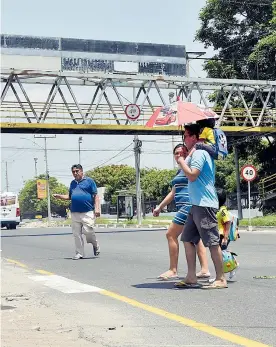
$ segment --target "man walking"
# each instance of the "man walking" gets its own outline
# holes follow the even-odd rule
[[[72,229],[75,242],[76,253],[72,260],[78,260],[84,258],[84,248],[83,233],[86,237],[87,243],[91,243],[93,247],[94,255],[99,257],[100,249],[95,233],[94,228],[95,218],[100,216],[100,204],[96,185],[93,179],[84,176],[83,169],[79,163],[71,167],[71,169],[74,179],[71,183],[68,195],[54,194],[55,198],[66,200],[71,200],[71,211]]]
[[[184,230],[180,240],[184,242],[188,268],[188,272],[185,280],[175,285],[178,287],[191,287],[197,284],[196,269],[196,253],[195,246],[201,238],[205,247],[209,248],[216,273],[216,279],[212,284],[202,288],[207,289],[216,289],[227,288],[227,283],[224,276],[223,267],[222,255],[219,243],[220,239],[218,229],[218,224],[216,214],[218,207],[218,200],[215,187],[215,165],[213,160],[206,150],[193,150],[194,145],[198,142],[199,134],[199,128],[196,124],[185,126],[184,139],[188,150],[193,149],[187,162],[182,156],[177,161],[188,179],[188,188],[190,199],[192,206],[186,222]]]

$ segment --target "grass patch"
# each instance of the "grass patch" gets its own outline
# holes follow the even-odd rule
[[[130,225],[136,225],[137,223],[137,219],[135,218],[131,219],[133,220],[119,219],[117,223],[117,219],[101,218],[97,218],[96,220],[96,224],[104,224],[111,225],[115,224]],[[170,222],[170,220],[168,219],[150,218],[144,218],[146,219],[142,219],[142,225],[150,225],[148,224],[155,225],[168,225]]]
[[[117,223],[117,218],[104,218],[100,217],[96,219],[95,223],[98,224],[115,225],[113,224],[130,225],[136,225],[137,223],[137,219],[135,218],[131,219],[133,220],[120,219]],[[165,219],[162,215],[162,218],[156,217],[147,217],[144,219],[142,219],[142,225],[160,225],[164,226],[169,225],[173,217],[168,215]],[[57,221],[56,219],[55,223],[58,225],[71,225],[71,219],[67,219],[62,221]],[[47,220],[44,221],[47,222]]]
[[[252,226],[276,226],[276,214],[271,214],[266,216],[260,217],[255,217],[251,219],[251,222]],[[248,226],[249,222],[248,219],[244,219],[240,221],[240,226]]]

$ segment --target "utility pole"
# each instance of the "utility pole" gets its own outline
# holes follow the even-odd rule
[[[141,225],[141,195],[140,176],[140,156],[141,152],[142,142],[143,141],[139,140],[138,135],[135,135],[134,138],[134,148],[135,160],[136,180],[136,199],[137,209],[136,207],[137,213],[137,219],[138,225]]]
[[[79,158],[79,164],[81,164],[81,144],[83,139],[81,135],[78,140],[78,144]]]
[[[36,138],[43,138],[44,140],[44,149],[45,161],[46,177],[47,195],[48,214],[48,225],[50,225],[51,219],[51,206],[50,193],[49,174],[48,164],[47,149],[47,138],[56,138],[56,136],[33,136]]]
[[[37,172],[37,164],[38,158],[34,158],[35,168],[35,178],[37,178],[38,177]]]
[[[186,56],[186,77],[189,78],[190,76],[190,58],[188,53]],[[191,94],[188,90],[188,94],[187,101],[190,102],[191,102]]]
[[[6,160],[5,164],[6,168],[6,173],[5,178],[6,176],[6,189],[7,193],[9,190],[8,175],[8,163]]]

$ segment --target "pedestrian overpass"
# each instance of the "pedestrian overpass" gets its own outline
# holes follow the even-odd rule
[[[18,133],[95,134],[167,134],[174,135],[179,134],[179,130],[176,126],[146,128],[145,124],[157,106],[168,104],[169,98],[179,96],[184,100],[209,105],[208,95],[214,94],[213,108],[219,115],[219,124],[228,135],[235,136],[276,134],[276,81],[225,79],[193,78],[154,74],[102,72],[55,71],[12,69],[2,68],[1,73],[2,90],[1,101],[1,132],[6,133]],[[140,108],[141,113],[138,121],[130,122],[127,118],[125,112],[126,105],[136,103]]]

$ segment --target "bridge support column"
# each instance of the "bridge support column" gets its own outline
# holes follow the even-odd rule
[[[240,173],[239,164],[238,151],[237,146],[234,146],[234,151],[235,169],[236,175],[237,193],[237,198],[238,212],[238,216],[241,221],[243,218],[242,208],[241,203],[241,196],[240,179]]]

